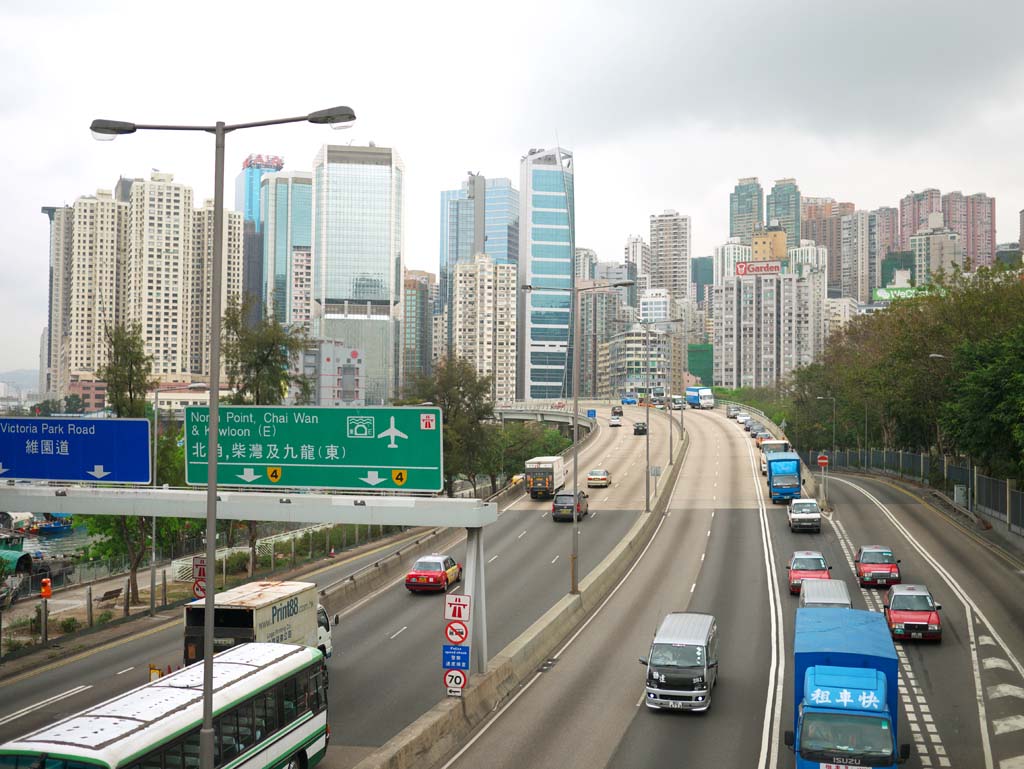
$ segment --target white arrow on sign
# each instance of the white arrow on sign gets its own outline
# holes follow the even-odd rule
[[[111,474],[111,473],[104,471],[103,465],[95,465],[92,471],[88,471],[87,474],[91,475],[97,479],[101,479]]]
[[[253,481],[260,477],[258,474],[256,474],[253,468],[245,468],[242,474],[237,476],[239,478],[243,480],[248,483]]]
[[[374,470],[368,472],[367,476],[359,479],[367,483],[372,486],[375,486],[380,483],[384,482],[387,478],[380,477],[378,471]]]

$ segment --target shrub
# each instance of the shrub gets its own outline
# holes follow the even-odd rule
[[[237,552],[229,555],[227,559],[227,571],[232,574],[239,573],[244,573],[248,571],[249,557],[249,552]]]
[[[61,631],[65,634],[69,634],[75,632],[80,626],[79,620],[75,617],[68,617],[61,620],[59,624]]]
[[[113,617],[113,612],[106,610],[101,612],[97,618],[97,624],[104,624],[110,621]]]

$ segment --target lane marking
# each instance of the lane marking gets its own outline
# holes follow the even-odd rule
[[[556,563],[560,556],[558,555],[556,555],[554,559],[551,561],[551,565],[552,564]]]
[[[493,556],[487,561],[488,564],[491,563],[499,557],[497,554]]]
[[[690,591],[691,594],[695,591],[696,583],[695,581],[691,586]]]
[[[1014,715],[1002,718],[994,719],[992,723],[994,732],[997,735],[1008,733],[1021,730],[1024,730],[1024,716]]]
[[[116,675],[121,675],[130,671],[134,669],[134,666],[125,669],[117,672]]]
[[[85,691],[93,687],[90,685],[82,685],[74,688],[41,701],[10,714],[6,717],[0,718],[0,725],[6,724],[37,710],[44,708],[53,703]]]
[[[402,628],[392,635],[390,636],[390,640],[394,640],[395,638],[406,630],[408,626],[403,626]]]
[[[700,561],[703,562],[705,559],[706,552],[702,552]]]
[[[517,540],[522,538],[527,532],[528,531],[524,530],[518,535]]]

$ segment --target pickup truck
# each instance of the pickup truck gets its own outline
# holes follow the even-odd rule
[[[821,532],[821,512],[817,501],[813,499],[798,498],[791,500],[788,509],[788,525],[791,532],[802,531]]]

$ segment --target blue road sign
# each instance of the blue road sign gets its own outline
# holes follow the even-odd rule
[[[14,479],[135,484],[151,484],[150,443],[150,422],[146,419],[82,419],[1,417],[0,422],[0,480]]]
[[[597,413],[596,409],[589,409],[586,414],[588,418],[596,418],[597,414]]]
[[[451,645],[445,644],[442,648],[442,667],[447,670],[455,669],[468,670],[470,667],[470,647],[461,645]]]

